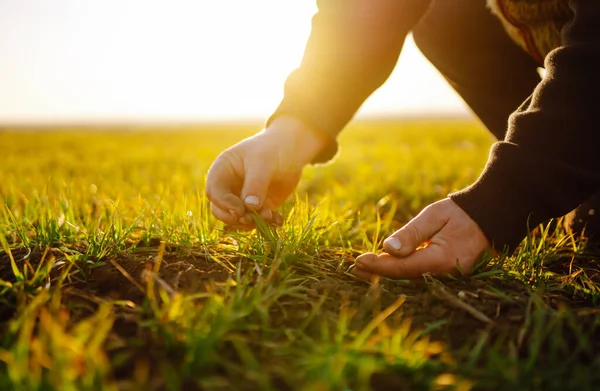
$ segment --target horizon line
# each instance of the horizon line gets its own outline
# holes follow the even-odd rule
[[[265,123],[267,119],[262,117],[251,117],[239,118],[221,119],[217,118],[205,119],[145,119],[94,119],[52,120],[14,120],[4,121],[0,120],[0,129],[19,128],[55,128],[59,127],[68,128],[75,128],[79,127],[92,128],[100,127],[104,128],[129,127],[143,127],[147,128],[156,127],[187,127],[213,125],[227,125]],[[355,123],[366,122],[389,121],[397,120],[402,121],[427,120],[456,120],[473,118],[467,113],[457,113],[439,112],[441,113],[387,114],[368,114],[355,117],[351,122]]]

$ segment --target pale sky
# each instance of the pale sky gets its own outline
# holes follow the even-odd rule
[[[310,20],[316,9],[315,0],[197,0],[193,1],[105,0],[0,0],[0,122],[175,121],[209,121],[227,119],[266,119],[282,98],[284,77],[299,64],[310,29]],[[468,112],[463,103],[409,40],[396,69],[388,82],[371,97],[361,110],[360,115],[441,113],[460,114]]]

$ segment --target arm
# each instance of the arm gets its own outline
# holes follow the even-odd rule
[[[491,150],[487,165],[479,179],[471,187],[450,196],[480,227],[497,249],[507,248],[512,249],[526,236],[527,230],[550,218],[561,216],[580,204],[600,189],[600,159],[597,152],[600,146],[600,2],[584,0],[571,0],[574,18],[563,30],[563,46],[550,53],[546,59],[547,75],[535,90],[532,96],[511,116],[507,135],[504,141],[496,143]]]
[[[326,161],[336,153],[336,136],[351,119],[361,105],[389,76],[397,61],[407,34],[426,11],[430,0],[318,0],[319,11],[313,18],[312,29],[300,67],[291,73],[285,84],[283,100],[267,123],[267,127],[276,118],[283,115],[299,119],[308,127],[321,134],[329,141],[316,161]]]
[[[319,13],[313,18],[313,29],[300,67],[289,76],[285,86],[285,96],[278,109],[269,120],[264,131],[239,143],[220,154],[209,170],[206,187],[207,195],[211,202],[213,214],[225,223],[249,228],[254,225],[248,210],[258,211],[265,220],[276,223],[281,219],[274,211],[291,193],[300,179],[302,168],[311,161],[320,162],[330,159],[337,150],[335,137],[367,97],[388,77],[396,62],[406,34],[425,11],[430,0],[319,0]]]

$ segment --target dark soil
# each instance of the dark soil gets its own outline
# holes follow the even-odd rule
[[[389,306],[402,294],[407,299],[400,309],[387,320],[391,327],[409,319],[415,329],[428,329],[432,339],[444,341],[453,350],[472,344],[476,336],[485,331],[492,339],[508,337],[514,339],[523,325],[532,291],[521,281],[509,279],[505,276],[480,279],[467,279],[445,282],[444,287],[446,292],[492,320],[488,323],[478,319],[452,301],[441,297],[426,283],[416,284],[383,279],[374,285],[353,278],[344,272],[352,263],[350,256],[341,267],[334,267],[332,262],[324,263],[324,268],[328,269],[321,280],[316,280],[308,287],[306,300],[291,298],[271,314],[274,325],[294,327],[303,314],[312,308],[309,302],[327,294],[328,299],[321,310],[330,312],[332,317],[338,316],[341,302],[356,310],[350,327],[362,328],[373,317],[373,313]],[[146,296],[144,292],[148,278],[159,280],[174,290],[190,293],[207,291],[212,283],[222,283],[234,277],[230,269],[201,253],[169,247],[164,255],[157,275],[151,274],[159,251],[158,247],[139,248],[131,253],[107,259],[83,273],[74,273],[63,288],[63,299],[72,313],[71,319],[75,320],[93,313],[99,302],[107,299],[130,301],[142,307]],[[128,349],[113,349],[111,356],[126,354],[130,357],[115,369],[115,377],[124,379],[130,376],[135,361],[164,357],[166,349],[140,326],[140,312],[128,313],[125,308],[118,310],[118,316],[113,328],[115,338],[128,341]],[[544,296],[545,303],[552,307],[563,305],[574,307],[586,307],[591,303],[559,294]],[[10,294],[0,298],[0,326],[15,315],[16,301]],[[6,281],[15,281],[7,254],[1,254],[0,259],[0,278]],[[584,260],[588,278],[600,283],[600,267],[595,260]],[[26,259],[34,270],[40,263],[43,253],[34,251]],[[556,263],[552,269],[568,274],[573,269],[566,263]],[[27,251],[14,251],[13,255],[22,269]],[[243,262],[253,266],[253,261],[232,257],[229,261],[233,266]],[[51,271],[50,279],[56,279],[61,272],[59,266]],[[388,378],[384,376],[372,379],[376,383]],[[65,259],[58,253],[53,253],[56,260]],[[132,344],[140,347],[131,351]],[[325,259],[329,254],[321,254]]]
[[[454,304],[435,295],[427,284],[411,284],[383,279],[374,287],[365,282],[359,281],[338,270],[335,275],[332,270],[328,277],[310,284],[307,294],[314,300],[324,294],[328,295],[329,311],[338,312],[341,301],[357,309],[353,322],[361,324],[372,317],[373,307],[385,308],[390,305],[401,295],[407,296],[400,312],[403,318],[410,317],[414,326],[424,328],[442,319],[446,322],[444,327],[433,328],[432,335],[458,347],[471,338],[477,330],[492,330],[496,333],[512,333],[522,325],[531,290],[520,281],[503,278],[469,279],[446,282],[445,287],[448,292],[494,321],[493,325],[483,322]],[[87,295],[101,299],[128,300],[138,305],[142,304],[146,294],[140,289],[145,287],[144,273],[152,269],[158,253],[158,247],[148,247],[136,250],[132,253],[110,258],[90,269],[87,276],[78,275],[67,284],[64,293],[68,298],[70,290],[80,297]],[[170,247],[164,255],[157,277],[174,290],[190,293],[207,291],[207,285],[214,282],[221,283],[232,277],[232,272],[222,265],[200,253]],[[8,256],[4,253],[0,258],[0,278],[6,281],[15,281]],[[0,320],[6,320],[12,316],[15,303],[6,295],[0,303]],[[600,266],[595,259],[587,262],[588,277],[600,283]],[[590,304],[557,295],[548,299],[550,306],[560,302],[583,305]],[[34,251],[27,259],[33,269],[38,267],[43,253]],[[13,256],[21,265],[28,251],[13,251]],[[569,263],[560,263],[553,266],[554,271],[569,271]],[[496,295],[490,285],[507,295]],[[60,268],[51,272],[53,279],[58,276]],[[300,302],[296,306],[298,311],[307,306]],[[235,265],[244,260],[235,258],[230,262]],[[345,263],[349,266],[353,263],[349,258]],[[61,259],[57,253],[55,259]]]
[[[78,288],[82,289],[101,297],[107,297],[117,300],[131,300],[139,305],[145,296],[128,277],[132,278],[141,286],[145,286],[144,271],[151,271],[155,261],[157,249],[145,249],[132,255],[110,259],[102,266],[97,267],[92,270],[87,280],[82,284],[78,284]],[[232,274],[227,269],[203,255],[199,255],[176,253],[165,253],[159,270],[158,277],[174,290],[189,293],[206,291],[206,284],[212,281],[225,282]]]

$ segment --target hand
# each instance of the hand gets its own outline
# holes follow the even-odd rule
[[[211,203],[213,215],[227,224],[243,228],[254,228],[254,222],[248,210],[256,211],[269,223],[282,224],[282,216],[274,210],[293,192],[299,181],[303,167],[311,161],[326,143],[325,138],[310,129],[300,121],[290,117],[278,117],[267,129],[237,144],[220,154],[213,163],[208,174],[206,186],[206,194]]]
[[[491,243],[476,223],[456,204],[448,198],[430,205],[402,228],[393,234],[384,241],[384,253],[379,255],[371,253],[363,254],[357,258],[353,273],[359,277],[367,279],[374,275],[379,275],[399,279],[417,279],[426,273],[442,277],[450,275],[468,274],[485,252],[492,249]],[[421,245],[425,247],[416,250]]]

